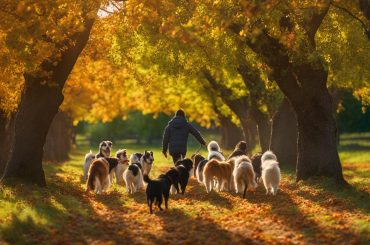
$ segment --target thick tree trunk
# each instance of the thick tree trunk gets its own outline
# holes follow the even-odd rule
[[[62,51],[60,59],[44,61],[40,68],[40,72],[35,75],[31,74],[25,74],[25,87],[22,95],[18,113],[15,119],[15,135],[11,147],[12,150],[2,179],[12,178],[16,178],[43,186],[46,185],[44,172],[42,166],[43,146],[44,146],[47,133],[53,118],[57,112],[64,98],[62,93],[63,87],[79,55],[86,44],[94,21],[90,19],[85,23],[85,28],[83,32],[74,34],[71,38],[74,42],[74,45],[69,45]],[[45,70],[50,76],[45,77],[37,74],[42,74]]]
[[[68,116],[64,112],[59,111],[54,118],[51,125],[46,138],[46,142],[44,146],[44,151],[43,160],[46,161],[61,162],[65,161],[69,159],[69,152],[71,148],[72,142],[72,122]]]
[[[297,143],[298,134],[297,121],[295,113],[288,100],[285,98],[273,118],[270,149],[276,154],[279,160],[280,164],[293,167],[296,167],[297,161]]]
[[[219,116],[220,123],[221,139],[221,144],[224,149],[234,149],[235,145],[241,140],[243,140],[243,133],[241,129],[236,125],[232,122],[230,117],[226,117],[221,115],[222,116]]]
[[[304,180],[315,175],[333,177],[339,182],[344,183],[341,165],[337,149],[337,131],[336,122],[333,113],[333,107],[332,100],[327,88],[324,86],[315,90],[315,94],[305,99],[303,104],[296,107],[296,112],[298,124],[298,152],[297,175],[297,180]]]

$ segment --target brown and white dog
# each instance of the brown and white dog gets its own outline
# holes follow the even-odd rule
[[[116,158],[110,158],[112,157],[104,158],[100,158],[93,160],[90,166],[86,186],[86,192],[93,191],[97,194],[101,194],[106,191],[111,185],[110,173],[116,170],[118,166],[124,168],[127,168],[128,164],[128,159],[125,149],[117,151]],[[124,165],[120,166],[119,165]]]
[[[246,156],[240,156],[235,158],[235,164],[233,173],[235,189],[237,194],[239,193],[243,193],[243,198],[245,198],[246,192],[247,190],[253,192],[254,192],[257,186],[257,184],[255,180],[255,173],[250,159]]]
[[[99,152],[95,155],[93,154],[91,150],[90,151],[90,152],[85,155],[84,168],[84,180],[87,180],[87,176],[90,165],[94,159],[97,159],[103,157],[110,157],[111,150],[112,146],[112,142],[110,141],[101,141],[99,145]]]
[[[234,151],[229,155],[227,159],[230,159],[234,157],[247,155],[248,154],[247,150],[248,151],[247,143],[244,141],[240,141],[235,147]]]
[[[218,191],[225,190],[231,190],[232,188],[232,173],[234,168],[235,160],[236,159],[230,159],[226,161],[220,161],[216,159],[212,159],[208,161],[204,167],[203,172],[203,182],[206,188],[207,193],[211,192],[214,187],[216,187]],[[216,182],[213,181],[216,180]]]
[[[114,171],[111,171],[110,177],[111,183],[114,175],[116,176],[116,183],[120,185],[124,185],[124,181],[123,176],[124,171],[128,168],[129,162],[126,150],[125,149],[117,151],[116,156],[117,159],[120,159],[120,161],[114,169]]]

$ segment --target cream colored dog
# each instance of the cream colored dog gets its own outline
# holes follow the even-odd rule
[[[261,177],[266,190],[266,195],[270,194],[274,195],[278,194],[277,193],[280,181],[280,170],[276,155],[271,151],[266,151],[262,156],[261,160],[262,164],[261,163],[262,171],[262,175]]]

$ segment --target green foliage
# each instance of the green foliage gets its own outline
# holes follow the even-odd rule
[[[340,132],[370,132],[370,106],[364,107],[361,102],[361,101],[355,98],[349,90],[343,95],[343,100],[341,104],[341,109],[337,116],[337,120],[338,128]]]

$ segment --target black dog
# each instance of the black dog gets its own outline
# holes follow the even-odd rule
[[[156,180],[152,180],[147,176],[149,175],[144,175],[144,181],[148,184],[146,190],[147,203],[149,207],[150,211],[150,215],[151,214],[153,213],[152,206],[154,202],[158,207],[162,212],[162,210],[161,205],[163,201],[163,196],[165,200],[165,208],[168,209],[168,202],[170,189],[172,182],[171,178],[167,175],[162,174]]]
[[[180,193],[179,190],[178,184],[180,184],[181,190],[181,194],[184,194],[188,183],[188,180],[190,176],[190,172],[191,172],[193,167],[193,163],[191,159],[187,158],[186,159],[180,160],[179,160],[175,163],[175,167],[170,170],[170,171],[175,170],[177,173],[178,171],[178,180],[177,182],[175,178],[173,181],[173,184],[176,189],[177,193]]]
[[[258,183],[259,178],[260,180],[261,174],[261,161],[262,153],[258,153],[254,155],[253,155],[251,159],[252,163],[253,169],[256,175],[256,182]]]

